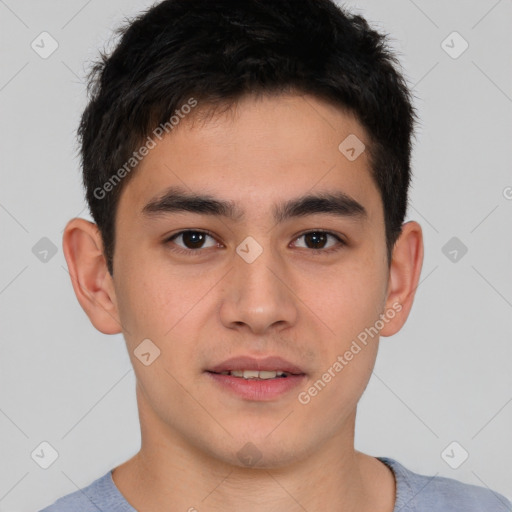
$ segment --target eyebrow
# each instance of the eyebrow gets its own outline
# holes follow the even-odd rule
[[[224,217],[236,222],[244,220],[244,212],[235,202],[223,200],[207,195],[192,193],[178,186],[174,186],[167,189],[163,195],[151,199],[142,209],[143,215],[148,218],[154,218],[173,213],[188,212],[198,214]],[[291,199],[273,206],[272,213],[276,223],[281,223],[289,219],[317,214],[328,214],[340,217],[354,218],[360,220],[366,220],[368,216],[367,209],[353,198],[341,191],[305,195]]]

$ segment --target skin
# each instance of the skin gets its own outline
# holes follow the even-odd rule
[[[95,327],[105,334],[123,333],[135,372],[142,440],[140,453],[113,470],[113,481],[130,504],[140,511],[286,511],[320,510],[393,512],[396,484],[391,470],[377,459],[354,450],[354,430],[357,404],[367,385],[375,363],[380,336],[391,336],[402,328],[410,312],[423,261],[422,227],[415,221],[405,223],[388,268],[382,200],[370,174],[366,151],[350,162],[337,147],[351,133],[368,145],[366,132],[354,117],[314,97],[289,94],[271,97],[244,97],[233,109],[200,123],[185,119],[146,156],[122,191],[116,219],[116,242],[113,277],[108,273],[97,226],[83,219],[72,219],[66,226],[62,243],[77,298]],[[300,388],[269,402],[255,402],[232,395],[213,384],[204,369],[236,355],[278,355],[301,366],[307,376]],[[173,185],[238,203],[245,215],[243,221],[188,212],[149,217],[142,215],[144,205]],[[277,225],[271,213],[273,204],[319,191],[342,191],[358,201],[369,212],[366,221],[322,213],[289,219]],[[357,335],[373,324],[396,304],[402,305],[374,338],[305,406],[296,397],[318,380],[349,347]],[[216,237],[205,237],[201,256],[178,254],[172,249],[195,247],[181,238],[165,242],[170,236],[186,229],[210,230]],[[348,242],[337,251],[321,254],[302,234],[316,229],[333,232]],[[249,235],[264,249],[261,255],[249,265],[234,250]],[[147,337],[162,351],[152,364],[144,366],[133,352]],[[262,456],[256,465],[248,468],[236,454],[251,441]],[[328,249],[339,244],[328,237],[323,244]]]

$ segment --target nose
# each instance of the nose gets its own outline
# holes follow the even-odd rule
[[[298,316],[297,299],[294,294],[292,280],[281,259],[270,250],[265,249],[256,260],[249,263],[237,254],[234,259],[234,268],[229,274],[228,283],[224,289],[220,311],[220,317],[222,322],[227,328],[248,329],[255,334],[263,334],[272,329],[281,330],[293,325],[296,321]]]

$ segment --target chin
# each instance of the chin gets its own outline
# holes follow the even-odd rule
[[[220,450],[217,454],[218,458],[229,464],[240,468],[261,469],[277,469],[295,463],[306,456],[302,443],[292,440],[288,435],[281,436],[275,435],[271,440],[268,434],[272,429],[259,433],[254,432],[251,436],[236,436],[235,439],[231,438],[225,450]]]

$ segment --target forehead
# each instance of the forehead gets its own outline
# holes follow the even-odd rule
[[[147,204],[163,194],[169,187],[177,186],[192,193],[198,193],[232,202],[240,214],[251,208],[262,216],[262,204],[276,204],[283,199],[316,192],[342,192],[364,206],[370,216],[378,216],[382,209],[379,193],[371,176],[367,152],[364,148],[369,142],[366,132],[354,116],[309,95],[282,95],[262,98],[246,97],[231,109],[198,121],[192,114],[190,119],[184,118],[174,130],[162,138],[140,163],[122,193],[119,208],[126,207],[141,214]]]

